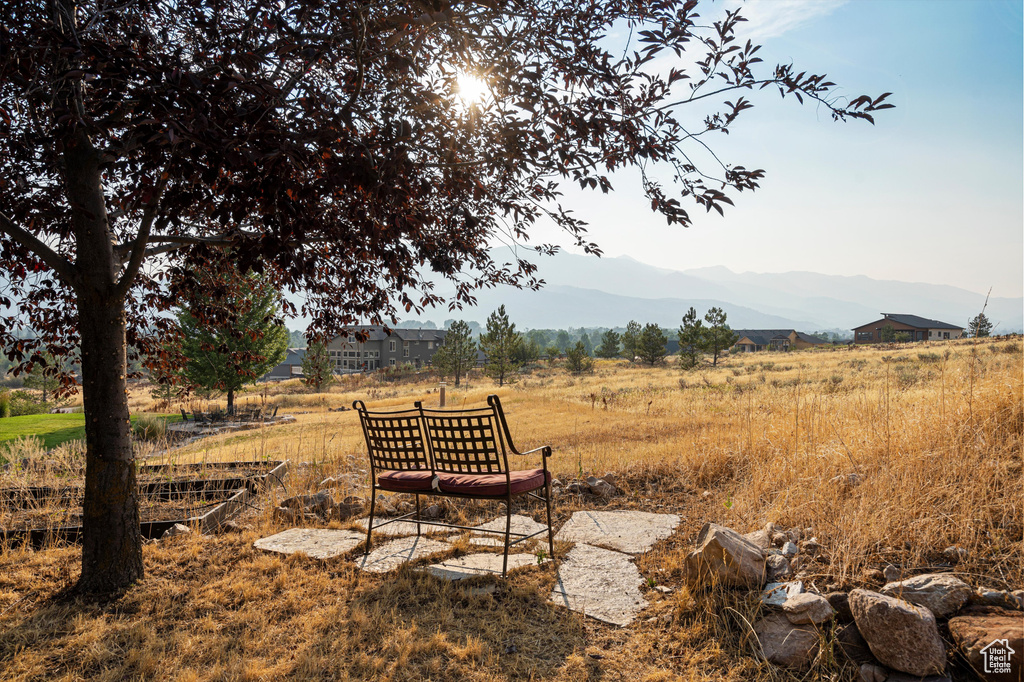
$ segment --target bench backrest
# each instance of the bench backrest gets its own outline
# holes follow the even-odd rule
[[[424,426],[429,442],[435,470],[451,473],[486,474],[504,473],[508,471],[507,458],[498,416],[493,407],[465,410],[459,412],[421,409]]]
[[[363,401],[355,401],[352,406],[359,411],[361,423],[372,467],[376,469],[399,470],[432,469],[422,429],[421,413],[419,409],[405,410],[393,412],[368,412]]]
[[[415,409],[392,412],[368,412],[363,401],[354,401],[353,406],[359,413],[372,467],[379,469],[430,469],[441,472],[467,474],[500,474],[509,472],[506,442],[511,443],[507,424],[497,396],[488,396],[488,407],[459,410],[444,410],[424,409],[419,401],[415,403]]]

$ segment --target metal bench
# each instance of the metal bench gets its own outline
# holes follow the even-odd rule
[[[365,551],[370,551],[373,529],[410,518],[417,526],[417,534],[421,534],[421,525],[426,525],[500,534],[504,536],[503,578],[507,575],[508,554],[511,546],[543,534],[544,529],[531,534],[511,532],[512,498],[524,495],[545,502],[547,517],[547,531],[550,556],[554,559],[553,536],[551,521],[551,476],[547,469],[547,460],[553,450],[547,445],[520,453],[514,446],[498,396],[492,395],[487,398],[488,407],[457,410],[426,409],[417,401],[413,409],[385,412],[369,412],[362,401],[354,401],[353,407],[359,414],[371,465],[371,502]],[[479,500],[503,500],[506,504],[505,531],[475,528],[422,519],[420,496],[459,498]],[[414,494],[417,510],[374,526],[377,491]],[[508,455],[522,456],[541,453],[541,468],[523,470],[509,468]]]

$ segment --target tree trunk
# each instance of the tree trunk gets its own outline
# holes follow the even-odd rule
[[[79,323],[81,335],[84,409],[86,424],[86,473],[83,526],[82,565],[79,589],[87,593],[110,593],[122,590],[143,576],[140,523],[137,495],[136,471],[133,459],[127,398],[125,324],[123,302],[98,301],[79,296]]]
[[[230,387],[227,391],[227,413],[230,415],[234,413],[234,389]]]

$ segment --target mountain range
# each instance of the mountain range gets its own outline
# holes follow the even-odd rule
[[[911,314],[964,326],[985,306],[985,295],[948,285],[879,280],[863,276],[842,276],[800,271],[780,273],[733,272],[722,266],[679,271],[651,266],[626,256],[601,258],[565,253],[534,259],[546,284],[539,292],[502,287],[477,292],[477,306],[452,313],[440,310],[426,310],[421,319],[455,318],[482,321],[502,303],[519,328],[618,327],[631,320],[671,327],[678,326],[685,311],[692,305],[701,314],[713,305],[725,309],[732,328],[794,328],[802,331],[845,330],[879,319],[882,312]],[[985,313],[995,326],[994,334],[1024,329],[1024,298],[990,297]],[[512,261],[507,249],[491,252],[497,262]],[[440,282],[437,293],[447,293]]]

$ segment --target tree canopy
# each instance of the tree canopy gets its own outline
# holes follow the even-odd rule
[[[827,78],[788,64],[762,65],[756,44],[736,39],[739,11],[725,10],[715,22],[699,15],[697,1],[547,0],[525,4],[507,2],[255,0],[57,0],[0,4],[0,274],[0,345],[19,365],[33,362],[44,350],[59,358],[81,344],[86,438],[82,589],[108,591],[122,588],[143,574],[125,385],[130,352],[153,362],[176,324],[165,312],[200,289],[202,267],[224,252],[241,272],[270,272],[292,291],[301,290],[312,336],[333,336],[349,323],[394,321],[396,314],[443,302],[429,281],[430,270],[455,284],[454,307],[472,301],[475,288],[503,283],[536,288],[535,265],[524,258],[496,264],[486,250],[494,237],[521,244],[538,221],[553,222],[586,252],[598,252],[583,223],[559,203],[565,183],[607,193],[615,170],[637,167],[650,206],[672,223],[689,225],[688,206],[722,212],[732,193],[756,189],[765,172],[722,160],[698,169],[687,152],[709,146],[707,134],[730,131],[761,88],[814,104],[837,120],[866,118],[886,105],[885,95],[844,98]],[[463,101],[456,85],[465,74],[480,79],[485,93],[478,101]],[[36,334],[27,340],[15,334],[27,318]],[[628,44],[605,38],[621,28]]]
[[[501,386],[515,382],[517,372],[520,366],[518,358],[523,340],[515,328],[515,324],[511,323],[503,304],[487,318],[486,332],[480,336],[480,348],[486,356],[484,372]]]
[[[433,356],[432,364],[442,376],[452,376],[454,380],[454,386],[459,386],[461,379],[476,363],[477,345],[473,339],[471,329],[465,321],[453,321],[449,327],[443,343]]]

